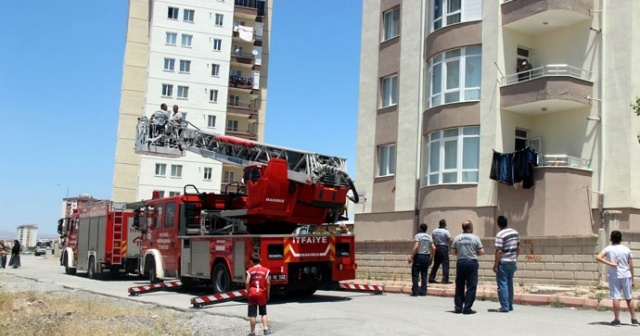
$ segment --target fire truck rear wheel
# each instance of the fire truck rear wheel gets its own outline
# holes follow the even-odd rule
[[[72,268],[68,266],[69,259],[68,261],[67,257],[68,259],[68,255],[65,253],[63,257],[63,260],[65,269],[65,273],[69,275],[75,275],[76,273],[76,268]]]
[[[96,279],[95,263],[93,255],[92,257],[90,257],[88,265],[88,278],[91,279]]]
[[[213,291],[215,294],[219,293],[223,293],[231,291],[232,286],[230,274],[227,268],[224,264],[219,262],[215,264],[212,273],[212,279]]]

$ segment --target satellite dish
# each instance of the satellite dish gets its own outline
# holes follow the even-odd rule
[[[253,50],[252,53],[255,57],[256,56],[258,55],[258,51],[257,50]]]

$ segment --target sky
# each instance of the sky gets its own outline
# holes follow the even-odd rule
[[[84,194],[103,199],[111,199],[128,4],[125,0],[93,1],[61,0],[52,1],[3,1],[4,15],[0,25],[0,68],[0,170],[0,238],[13,238],[19,224],[37,224],[41,236],[55,234],[57,221],[61,214],[62,197]],[[325,0],[321,1],[275,0],[273,9],[265,134],[265,143],[348,158],[349,175],[355,175],[355,165],[362,0]]]

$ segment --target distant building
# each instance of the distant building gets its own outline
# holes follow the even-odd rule
[[[16,239],[20,242],[22,246],[27,247],[35,247],[36,245],[38,234],[38,226],[33,224],[22,224],[17,227]]]
[[[99,201],[99,199],[94,199],[91,195],[87,194],[82,194],[77,197],[67,197],[62,200],[61,209],[61,217],[66,217],[71,214],[77,209],[79,204],[83,204],[85,203]]]

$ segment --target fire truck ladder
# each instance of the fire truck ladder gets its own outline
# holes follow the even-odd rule
[[[136,153],[174,157],[185,156],[188,151],[229,164],[243,166],[254,164],[267,164],[271,158],[285,159],[288,165],[288,176],[290,180],[306,184],[317,183],[322,183],[326,185],[347,187],[353,190],[353,202],[358,203],[358,196],[352,181],[347,174],[346,160],[343,158],[264,144],[240,138],[212,133],[201,130],[194,126],[177,129],[173,128],[160,136],[150,137],[150,124],[147,117],[138,118],[137,133],[135,147]]]
[[[121,264],[122,260],[123,248],[127,247],[122,246],[123,242],[123,226],[124,214],[122,210],[118,210],[114,212],[113,234],[112,241],[112,264]]]
[[[156,284],[154,284],[139,286],[129,287],[128,290],[130,296],[137,296],[141,294],[159,291],[166,290],[173,290],[182,288],[182,283],[179,281],[167,281]]]

